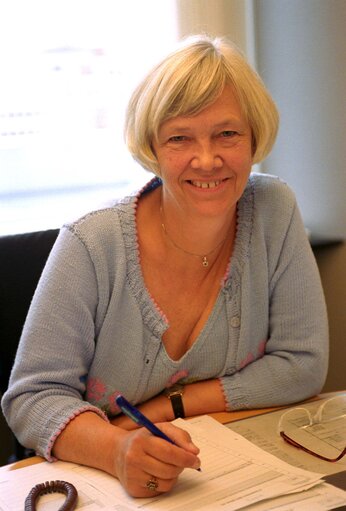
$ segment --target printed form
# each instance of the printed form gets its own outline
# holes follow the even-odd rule
[[[250,506],[251,511],[276,508],[268,505],[274,504],[277,497],[286,496],[287,501],[280,503],[289,506],[294,503],[294,510],[307,509],[301,506],[310,494],[310,507],[315,494],[319,503],[323,493],[326,505],[314,509],[326,510],[346,503],[346,492],[337,489],[321,481],[322,475],[296,468],[280,460],[251,443],[243,437],[227,428],[208,416],[204,416],[190,421],[179,419],[174,423],[190,433],[195,443],[199,446],[202,466],[202,472],[190,469],[184,471],[175,489],[169,494],[148,499],[136,499],[129,497],[115,478],[97,470],[65,462],[43,463],[16,470],[0,470],[0,511],[22,511],[25,498],[32,487],[41,482],[60,479],[70,482],[76,486],[79,496],[78,511],[130,511],[134,510],[155,511],[229,511],[241,509]],[[63,496],[55,494],[42,497],[38,509],[42,511],[52,511],[65,500]],[[293,507],[280,508],[289,510]]]

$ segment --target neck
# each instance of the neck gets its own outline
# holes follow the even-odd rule
[[[160,218],[162,231],[164,235],[166,244],[170,246],[170,249],[180,253],[181,257],[199,259],[201,265],[205,268],[207,268],[216,261],[223,251],[224,246],[229,247],[234,237],[235,231],[235,213],[226,219],[216,218],[202,217],[195,218],[191,215],[180,216],[179,220],[173,220],[173,214],[169,215],[169,207],[167,213],[161,197],[160,206]]]

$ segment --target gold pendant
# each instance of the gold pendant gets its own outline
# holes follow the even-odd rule
[[[203,259],[202,264],[204,267],[208,267],[209,264],[206,256],[204,256]]]

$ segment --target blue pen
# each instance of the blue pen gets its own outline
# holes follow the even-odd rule
[[[118,395],[115,400],[122,412],[137,424],[144,427],[148,430],[155,436],[163,439],[167,441],[172,444],[176,445],[174,441],[158,428],[145,416],[136,408],[127,401],[122,395]],[[201,471],[201,469],[199,468],[196,470]]]
[[[136,408],[127,401],[122,395],[118,395],[115,400],[122,412],[139,425],[144,427],[148,430],[155,436],[164,439],[172,444],[176,443],[171,439],[164,433],[158,428],[146,417]]]

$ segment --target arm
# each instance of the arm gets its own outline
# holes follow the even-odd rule
[[[83,243],[67,230],[54,248],[43,274],[31,307],[20,344],[9,388],[3,400],[4,410],[12,428],[23,444],[30,447],[51,460],[51,455],[63,460],[79,463],[98,468],[118,477],[128,492],[134,496],[150,496],[154,495],[146,487],[146,482],[155,474],[159,480],[159,492],[169,491],[175,483],[179,474],[184,468],[199,466],[198,451],[185,432],[171,425],[160,425],[176,442],[178,446],[170,445],[142,430],[129,433],[111,425],[101,410],[84,400],[85,388],[85,379],[94,357],[95,347],[95,331],[98,327],[96,318],[107,305],[107,282],[103,281],[102,289],[103,295],[98,292],[98,279],[91,259]]]
[[[251,257],[252,261],[243,280],[248,287],[242,290],[242,325],[240,333],[239,346],[245,345],[246,349],[238,362],[240,370],[231,375],[223,377],[221,381],[228,399],[228,409],[237,409],[272,406],[293,403],[307,398],[320,392],[325,380],[328,364],[328,329],[326,307],[318,269],[293,195],[286,186],[281,183],[282,204],[277,204],[274,208],[265,210],[260,219],[261,233],[256,232],[257,239],[266,238],[265,250],[254,238]],[[264,309],[267,308],[266,324],[263,320],[266,314]],[[268,199],[275,200],[269,194],[266,199],[268,204]]]
[[[94,354],[94,318],[97,306],[97,283],[93,265],[82,243],[68,231],[64,230],[59,236],[46,265],[34,296],[24,327],[8,388],[2,402],[4,413],[11,428],[21,443],[49,459],[51,446],[63,427],[72,418],[89,409],[93,410],[106,420],[102,411],[83,400],[85,389],[85,381],[81,376],[87,374]],[[71,303],[75,304],[72,315],[70,307]]]
[[[211,379],[185,385],[184,388],[183,401],[185,413],[187,417],[205,414],[214,412],[225,411],[226,407],[226,402],[222,387],[219,379]],[[173,410],[170,400],[162,394],[161,394],[137,406],[137,408],[153,422],[170,421],[174,420]],[[127,430],[132,430],[137,428],[136,424],[124,415],[121,415],[111,420],[111,423]]]

